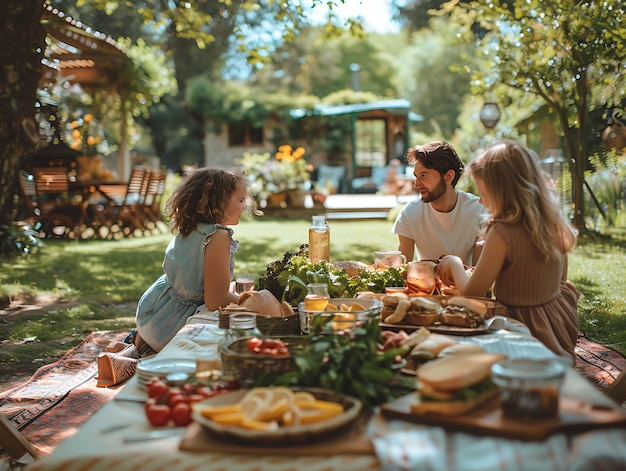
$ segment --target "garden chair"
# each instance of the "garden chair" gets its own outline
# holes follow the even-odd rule
[[[31,176],[22,174],[19,182],[23,186],[22,191],[24,195],[28,194],[29,204],[35,214],[37,221],[41,224],[40,230],[46,238],[71,238],[80,237],[84,224],[87,219],[86,210],[81,196],[75,197],[70,193],[66,167],[35,167]],[[34,193],[32,189],[31,177],[34,184]]]
[[[127,185],[111,184],[99,184],[98,189],[108,201],[104,207],[104,218],[111,232],[113,238],[135,235],[141,232],[148,230],[146,226],[147,218],[143,210],[143,203],[146,196],[151,170],[143,167],[134,167],[132,171]]]
[[[161,231],[158,223],[163,221],[161,209],[161,203],[164,192],[167,173],[163,171],[152,171],[150,174],[147,185],[146,192],[142,208],[146,218],[146,225],[152,230]]]
[[[39,459],[39,454],[35,448],[3,414],[0,414],[0,446],[2,450],[8,454],[11,461],[8,469],[19,469],[27,464]]]
[[[37,197],[35,181],[33,175],[21,169],[19,173],[18,187],[16,196],[17,200],[14,208],[13,221],[25,221],[33,223],[40,217],[40,211],[37,202]]]

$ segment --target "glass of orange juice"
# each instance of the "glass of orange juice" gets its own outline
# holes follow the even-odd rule
[[[324,311],[329,303],[330,297],[328,291],[328,287],[326,283],[309,283],[307,286],[307,294],[304,300],[304,306],[306,310],[315,311]]]

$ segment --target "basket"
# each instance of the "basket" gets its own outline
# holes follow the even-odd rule
[[[244,388],[252,387],[260,377],[266,374],[277,375],[293,370],[295,367],[292,357],[276,357],[248,352],[247,342],[248,338],[243,338],[235,341],[226,348],[221,351],[222,370],[234,371],[236,379],[240,386]],[[293,343],[298,342],[298,337],[291,339],[282,339],[288,347]]]
[[[300,320],[298,313],[297,308],[292,308],[295,312],[289,316],[264,316],[256,313],[256,324],[259,331],[265,336],[279,337],[297,335],[301,335]],[[220,308],[218,315],[220,328],[227,329],[229,325],[229,319],[230,315],[242,312],[251,312],[247,308],[241,307]]]
[[[300,319],[297,312],[289,316],[276,316],[268,317],[260,315],[257,315],[257,327],[263,335],[277,337],[277,336],[284,337],[282,336],[300,335],[301,331],[300,326]]]

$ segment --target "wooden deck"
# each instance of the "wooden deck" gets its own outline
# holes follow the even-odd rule
[[[323,205],[314,203],[311,197],[307,195],[304,208],[295,208],[291,207],[281,208],[263,208],[264,213],[269,216],[292,218],[308,218],[316,214],[325,214],[328,220],[351,219],[386,219],[391,210],[402,206],[418,196],[414,194],[408,195],[345,194],[335,194],[327,196]]]

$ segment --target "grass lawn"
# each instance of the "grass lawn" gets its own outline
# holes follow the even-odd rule
[[[127,329],[134,327],[134,311],[137,301],[146,288],[160,275],[163,252],[172,235],[163,235],[114,241],[45,241],[46,247],[41,253],[29,258],[13,260],[0,260],[0,295],[31,298],[40,293],[52,294],[69,303],[67,307],[17,315],[6,312],[0,315],[0,337],[3,341],[0,363],[41,361],[48,363],[79,342],[89,331]],[[583,295],[579,305],[580,329],[592,340],[626,353],[626,309],[624,293],[626,238],[608,241],[581,240],[570,260],[570,278]],[[284,253],[297,251],[299,245],[307,242],[309,219],[288,220],[265,217],[261,219],[245,220],[235,227],[235,237],[241,244],[235,263],[236,271],[261,275],[270,261],[281,259]],[[373,264],[373,251],[381,249],[396,249],[397,237],[390,233],[391,222],[384,220],[358,220],[354,221],[331,221],[331,259],[336,260],[354,259]]]

